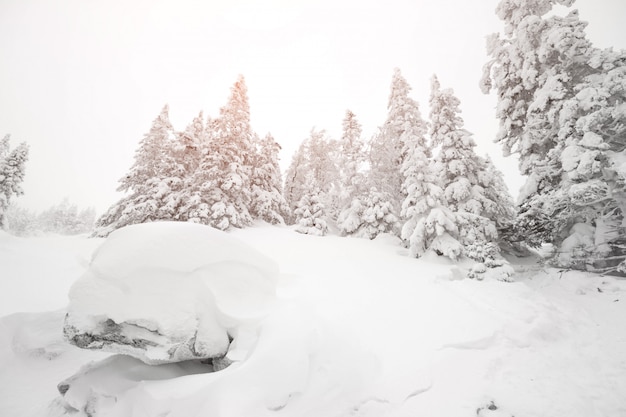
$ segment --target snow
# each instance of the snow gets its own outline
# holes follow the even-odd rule
[[[189,359],[219,357],[225,354],[229,344],[228,335],[243,325],[249,325],[268,313],[275,298],[278,268],[273,262],[245,244],[223,232],[200,224],[180,222],[155,222],[126,227],[115,231],[96,251],[87,271],[70,289],[68,312],[64,330],[73,342],[82,347],[84,337],[90,337],[87,346],[131,355],[151,364]],[[111,343],[109,335],[116,334],[116,340]]]
[[[511,260],[515,282],[467,279],[466,274],[473,264],[456,263],[430,253],[419,259],[411,258],[394,237],[384,234],[373,240],[332,236],[316,237],[294,233],[293,228],[259,225],[227,234],[235,248],[251,246],[250,263],[269,257],[280,267],[275,299],[268,310],[259,305],[235,313],[239,317],[258,312],[254,319],[238,327],[230,352],[235,363],[219,371],[197,361],[150,366],[132,357],[79,349],[66,343],[62,336],[65,296],[69,276],[77,278],[77,260],[103,239],[54,238],[55,245],[44,244],[40,238],[19,239],[0,234],[3,271],[0,294],[12,293],[11,314],[0,319],[0,415],[25,416],[180,416],[203,415],[236,416],[479,416],[581,417],[626,415],[626,328],[622,325],[626,312],[626,281],[612,277],[542,268],[532,260]],[[26,265],[37,261],[46,274],[49,303],[40,305],[40,310],[55,308],[52,312],[16,313],[35,308],[33,287],[42,283],[38,271]],[[233,255],[232,264],[223,264],[222,273],[237,277],[243,253],[224,250],[220,256]],[[161,266],[167,261],[149,256],[147,248],[133,247],[128,254]],[[195,261],[205,265],[200,249],[179,265],[181,270]],[[116,270],[125,270],[112,256],[104,264]],[[102,246],[96,256],[117,252],[114,246]],[[174,244],[173,255],[183,261],[184,249]],[[164,309],[173,294],[162,294]],[[201,240],[190,231],[189,242]],[[150,242],[159,236],[143,236]],[[83,272],[93,269],[82,263]]]

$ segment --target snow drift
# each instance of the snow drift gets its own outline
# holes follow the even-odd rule
[[[207,226],[178,222],[159,222],[131,226],[114,231],[95,253],[87,271],[70,289],[68,310],[64,326],[64,334],[70,342],[81,348],[97,349],[134,356],[147,364],[155,364],[223,357],[227,352],[230,342],[243,326],[248,328],[270,311],[275,299],[278,268],[272,261],[233,237]]]

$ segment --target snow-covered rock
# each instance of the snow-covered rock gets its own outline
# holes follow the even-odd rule
[[[231,340],[242,326],[248,328],[266,315],[274,304],[278,271],[277,265],[263,255],[228,234],[203,225],[179,222],[158,222],[130,226],[114,231],[95,253],[87,271],[70,289],[68,311],[64,326],[64,334],[70,342],[82,348],[97,349],[134,356],[148,364],[176,362],[191,359],[223,357],[226,353]]]

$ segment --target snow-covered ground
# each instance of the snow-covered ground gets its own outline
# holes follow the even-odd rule
[[[0,342],[0,416],[56,416],[67,415],[120,416],[402,416],[565,417],[626,416],[626,281],[610,277],[540,268],[530,261],[518,265],[514,283],[465,279],[462,267],[432,256],[413,260],[392,236],[371,240],[301,235],[289,229],[262,225],[229,233],[274,261],[280,268],[275,304],[261,320],[238,338],[244,348],[231,366],[217,372],[196,361],[151,366],[131,357],[80,349],[65,342],[62,335],[70,287],[87,269],[91,254],[104,240],[79,237],[17,238],[0,232]],[[73,414],[66,408],[68,404],[84,410]],[[165,306],[172,294],[163,294]]]

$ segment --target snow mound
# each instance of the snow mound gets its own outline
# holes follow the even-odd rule
[[[155,364],[222,357],[226,354],[230,341],[242,326],[248,329],[269,313],[274,303],[279,270],[274,262],[232,236],[207,226],[180,222],[157,222],[130,226],[114,231],[95,253],[87,271],[70,289],[68,311],[64,326],[64,334],[70,342],[82,348],[97,349],[134,356],[148,364]]]

